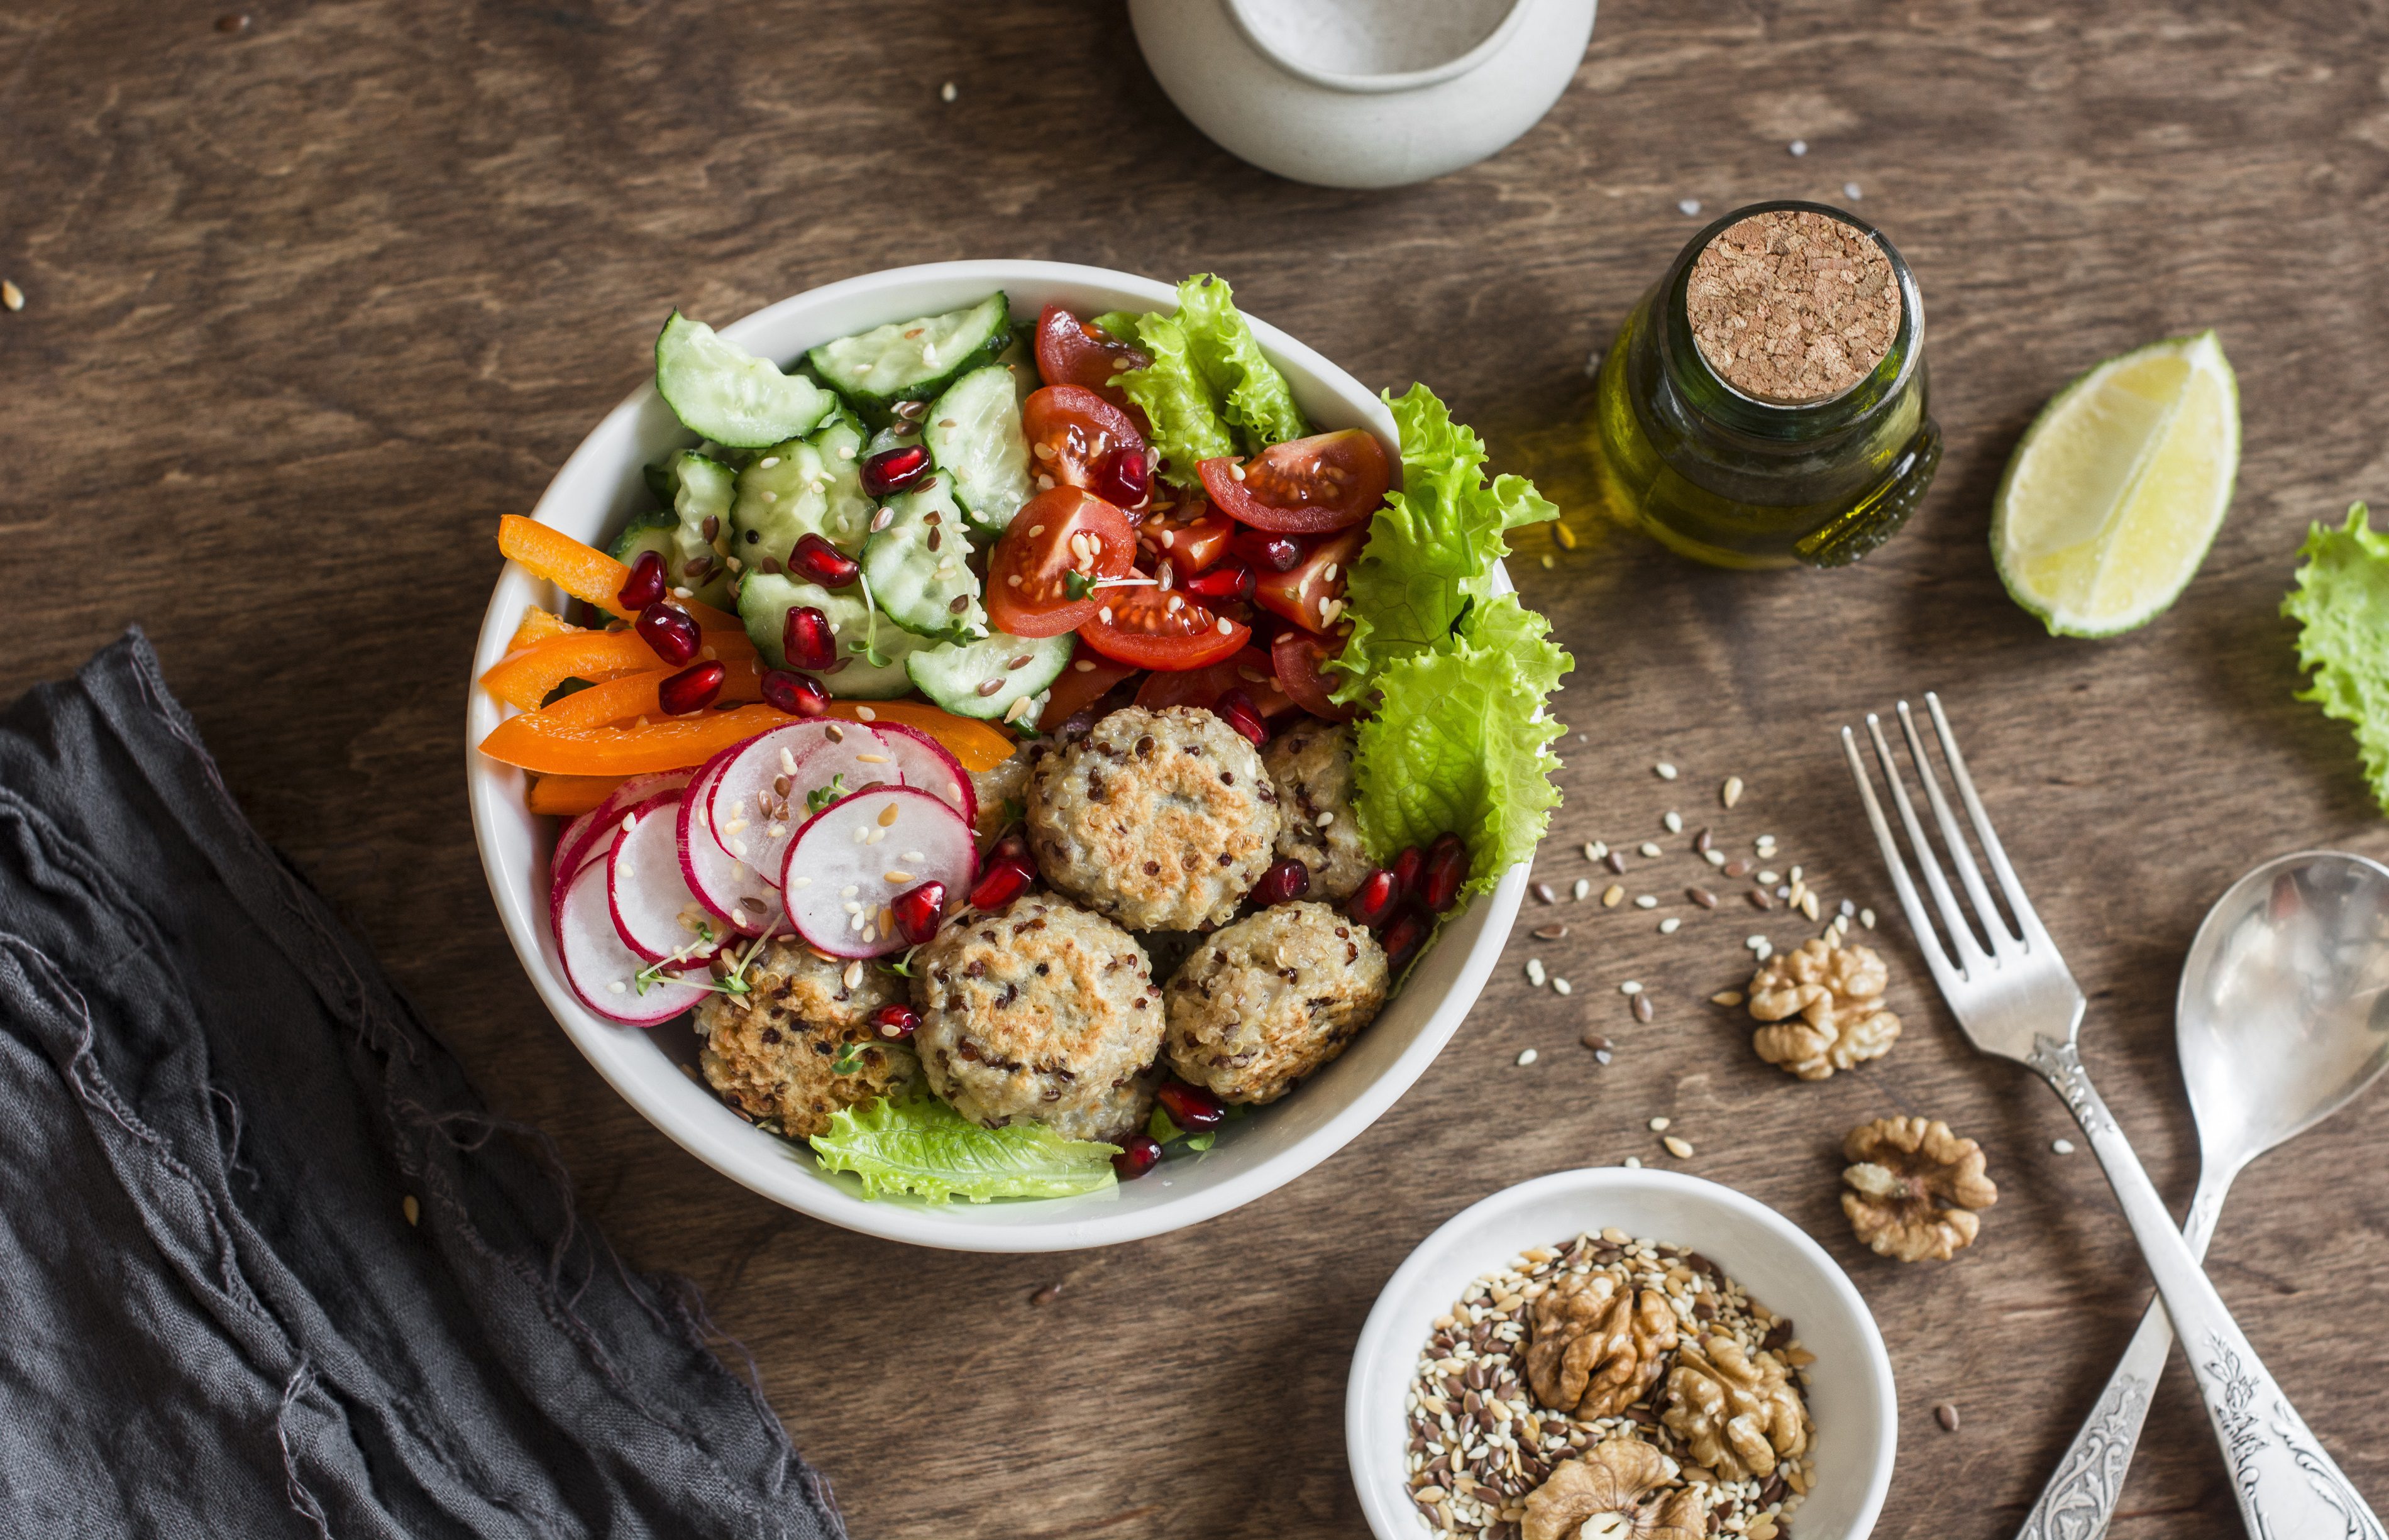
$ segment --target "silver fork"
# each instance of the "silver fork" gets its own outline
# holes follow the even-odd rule
[[[1943,760],[2014,923],[2012,932],[1996,906],[1942,789],[1906,701],[1897,706],[1900,726],[1946,850],[1973,907],[1970,925],[1903,783],[1897,758],[1874,714],[1865,723],[1899,821],[1934,901],[1930,911],[1919,894],[1849,728],[1841,733],[1848,763],[1917,945],[1963,1030],[1979,1050],[2025,1063],[2041,1075],[2071,1109],[2110,1180],[2180,1338],[2229,1465],[2246,1529],[2257,1540],[2388,1540],[2378,1519],[2299,1419],[2211,1284],[2079,1062],[2076,1041],[2086,1001],[2012,871],[1976,793],[1936,695],[1924,696]]]

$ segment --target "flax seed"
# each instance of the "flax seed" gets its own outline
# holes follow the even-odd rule
[[[1654,1020],[1654,1009],[1648,994],[1639,994],[1633,998],[1631,1009],[1636,1020],[1646,1025]]]
[[[1695,885],[1687,887],[1685,891],[1686,897],[1696,905],[1706,910],[1714,910],[1718,905],[1718,900],[1712,891]]]

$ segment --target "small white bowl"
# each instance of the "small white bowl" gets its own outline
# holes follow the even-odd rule
[[[1346,1426],[1349,1464],[1364,1513],[1377,1540],[1420,1540],[1429,1533],[1407,1495],[1405,1401],[1413,1368],[1437,1317],[1450,1309],[1471,1281],[1534,1246],[1551,1246],[1610,1226],[1640,1238],[1697,1251],[1714,1261],[1769,1309],[1794,1320],[1801,1344],[1814,1355],[1806,1396],[1814,1422],[1815,1484],[1791,1523],[1795,1534],[1817,1540],[1862,1540],[1871,1533],[1887,1491],[1897,1450],[1897,1406],[1889,1358],[1871,1313],[1846,1275],[1813,1240],[1773,1210],[1729,1188],[1675,1172],[1604,1167],[1561,1172],[1518,1184],[1471,1205],[1438,1228],[1414,1250],[1384,1287],[1356,1346],[1348,1386]]]
[[[1322,1161],[1378,1118],[1431,1064],[1477,997],[1512,927],[1528,876],[1523,863],[1449,922],[1399,995],[1342,1056],[1282,1101],[1233,1125],[1209,1153],[1172,1160],[1116,1190],[1076,1198],[935,1205],[905,1200],[864,1201],[855,1177],[824,1175],[807,1153],[745,1123],[683,1068],[696,1063],[695,1034],[674,1023],[650,1032],[608,1023],[582,1006],[563,975],[547,918],[546,877],[555,823],[527,811],[523,774],[474,750],[505,713],[486,690],[467,685],[467,783],[477,843],[503,924],[534,987],[568,1035],[612,1087],[665,1134],[722,1174],[791,1208],[861,1232],[926,1246],[1007,1254],[1064,1250],[1133,1241],[1197,1223],[1270,1192]],[[722,330],[762,356],[787,361],[812,345],[887,322],[951,310],[1002,288],[1019,316],[1058,300],[1084,312],[1175,308],[1175,289],[1148,278],[1092,267],[1026,260],[932,263],[853,277],[776,303]],[[602,544],[646,498],[640,471],[647,462],[691,440],[649,382],[640,386],[580,444],[533,510],[534,517],[584,541]],[[1254,335],[1322,429],[1366,426],[1390,445],[1399,438],[1386,406],[1349,375],[1276,328],[1255,319]],[[509,563],[498,579],[474,654],[474,680],[501,657],[527,604],[556,606],[562,596]],[[1495,568],[1496,590],[1510,591],[1506,573]]]

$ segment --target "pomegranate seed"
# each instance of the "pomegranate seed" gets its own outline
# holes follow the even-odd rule
[[[1429,848],[1425,861],[1424,884],[1420,895],[1427,908],[1437,914],[1451,909],[1469,872],[1470,854],[1457,834],[1446,833],[1437,836]]]
[[[925,445],[913,444],[895,447],[867,457],[862,463],[860,471],[861,487],[866,495],[877,499],[901,491],[917,483],[930,470],[930,456]]]
[[[638,635],[665,664],[677,668],[687,664],[696,657],[701,644],[701,632],[691,616],[675,606],[657,603],[643,608],[633,625]]]
[[[1309,884],[1309,867],[1297,858],[1282,858],[1272,863],[1257,882],[1249,897],[1256,906],[1266,907],[1295,901],[1307,893]]]
[[[1187,1133],[1197,1133],[1216,1126],[1225,1119],[1225,1108],[1218,1097],[1209,1089],[1173,1078],[1164,1082],[1158,1088],[1156,1100],[1173,1123]]]
[[[1256,569],[1281,572],[1290,571],[1302,561],[1303,552],[1300,542],[1289,536],[1247,529],[1240,531],[1230,540],[1230,550]]]
[[[817,718],[826,713],[830,701],[829,694],[820,681],[809,675],[782,669],[772,669],[765,672],[761,681],[761,691],[767,702],[778,709],[801,718]]]
[[[1421,875],[1424,865],[1424,856],[1418,846],[1408,846],[1399,853],[1389,868],[1395,877],[1399,895],[1404,897],[1412,897],[1418,893]]]
[[[1242,689],[1231,689],[1221,694],[1211,708],[1257,747],[1265,746],[1270,737],[1268,726],[1249,694]]]
[[[659,554],[651,551],[641,554],[632,567],[618,593],[618,599],[624,608],[635,613],[645,610],[663,596],[666,585],[665,566]]]
[[[826,539],[818,533],[807,533],[798,540],[786,564],[791,571],[824,588],[838,589],[854,584],[861,573],[860,563],[847,556]]]
[[[1394,872],[1378,868],[1364,877],[1347,903],[1346,912],[1353,920],[1373,930],[1385,923],[1404,897],[1401,886]]]
[[[1378,940],[1386,952],[1390,974],[1398,977],[1403,968],[1414,956],[1432,930],[1432,920],[1417,903],[1404,905],[1399,914],[1379,934]]]
[[[971,890],[968,900],[973,908],[990,910],[1003,907],[1027,889],[1035,877],[1035,870],[1025,859],[997,859],[990,865]]]
[[[897,896],[889,906],[901,932],[909,944],[919,945],[932,939],[942,923],[947,888],[942,882],[928,880]]]
[[[901,1003],[890,1003],[875,1010],[870,1018],[877,1036],[884,1040],[899,1041],[912,1038],[921,1023],[920,1014],[910,1006]]]
[[[718,662],[703,662],[666,678],[658,686],[659,706],[666,715],[683,716],[697,711],[713,703],[720,694],[726,678],[725,667]]]
[[[1150,495],[1150,475],[1142,445],[1123,444],[1110,452],[1099,465],[1090,490],[1098,497],[1122,509],[1134,509],[1143,504]]]
[[[821,609],[811,606],[794,606],[786,615],[783,630],[783,649],[790,668],[812,671],[827,670],[836,661],[836,643],[827,617]]]
[[[1146,1174],[1160,1161],[1162,1154],[1161,1145],[1148,1134],[1139,1133],[1128,1137],[1111,1161],[1117,1174],[1121,1180],[1133,1180]]]
[[[1018,825],[1015,824],[1000,835],[986,854],[986,859],[992,861],[1009,860],[1028,864],[1030,859],[1025,837]]]
[[[1250,601],[1256,589],[1256,577],[1251,567],[1240,560],[1231,557],[1207,570],[1183,579],[1179,585],[1188,592],[1212,602]]]

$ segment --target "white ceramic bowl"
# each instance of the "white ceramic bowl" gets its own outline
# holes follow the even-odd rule
[[[610,1024],[581,1006],[563,976],[547,920],[546,875],[555,826],[524,808],[525,776],[473,751],[505,711],[485,690],[467,689],[467,781],[477,842],[500,917],[526,972],[556,1019],[607,1081],[665,1134],[722,1174],[787,1206],[858,1231],[917,1244],[991,1252],[1056,1251],[1132,1241],[1199,1222],[1269,1192],[1315,1165],[1367,1127],[1418,1078],[1453,1033],[1478,995],[1512,925],[1527,877],[1523,865],[1450,922],[1397,999],[1345,1054],[1284,1101],[1236,1124],[1207,1155],[1172,1160],[1118,1190],[1079,1198],[935,1205],[898,1200],[863,1201],[854,1177],[824,1175],[807,1153],[745,1123],[682,1069],[696,1059],[695,1035],[682,1024],[647,1031]],[[845,280],[780,301],[723,328],[724,335],[762,354],[785,361],[821,342],[889,321],[950,310],[1003,288],[1018,316],[1060,300],[1083,312],[1174,308],[1174,289],[1147,278],[1092,267],[1028,261],[979,261],[920,265]],[[533,516],[581,540],[600,544],[646,501],[640,467],[689,439],[650,384],[642,385],[581,443],[539,502]],[[1368,426],[1390,445],[1398,437],[1389,414],[1370,391],[1309,348],[1258,319],[1253,331],[1312,420],[1322,427]],[[556,591],[509,564],[495,587],[474,655],[475,678],[499,659],[527,604],[557,605]]]
[[[1674,1172],[1605,1167],[1562,1172],[1518,1184],[1466,1208],[1423,1241],[1386,1284],[1357,1343],[1348,1386],[1346,1427],[1349,1462],[1364,1513],[1378,1540],[1422,1540],[1429,1532],[1406,1495],[1404,1402],[1413,1365],[1437,1317],[1448,1311],[1472,1279],[1500,1267],[1528,1247],[1551,1245],[1611,1226],[1641,1238],[1696,1250],[1714,1261],[1769,1309],[1795,1321],[1801,1344],[1816,1355],[1807,1392],[1815,1428],[1816,1484],[1791,1523],[1795,1534],[1821,1540],[1862,1540],[1871,1533],[1888,1487],[1897,1449],[1897,1401],[1889,1359],[1870,1311],[1846,1274],[1814,1241],[1773,1210],[1727,1187]]]

